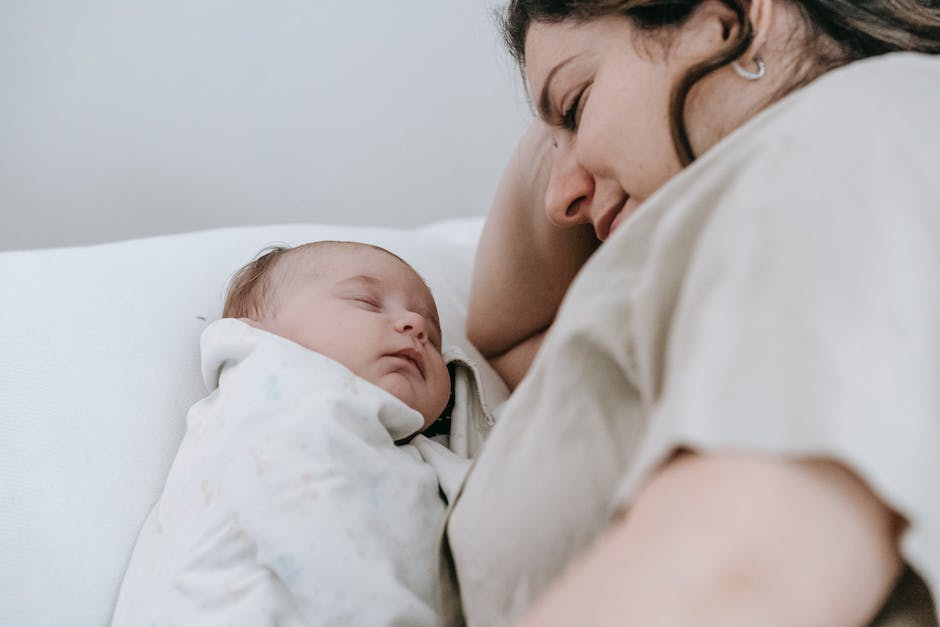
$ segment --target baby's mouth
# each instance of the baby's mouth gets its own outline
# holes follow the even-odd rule
[[[423,356],[417,351],[411,348],[407,348],[394,353],[392,353],[391,356],[403,359],[413,364],[423,379],[425,376],[425,365]]]

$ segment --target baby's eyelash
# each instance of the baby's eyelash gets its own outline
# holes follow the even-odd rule
[[[379,302],[375,299],[371,297],[361,296],[357,296],[352,298],[354,301],[358,302],[377,308],[380,306]]]

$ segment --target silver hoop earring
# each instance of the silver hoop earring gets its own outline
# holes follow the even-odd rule
[[[731,65],[737,75],[746,80],[750,81],[754,81],[758,80],[764,76],[766,72],[765,64],[762,58],[757,56],[753,59],[757,66],[756,72],[753,72],[744,68],[738,61],[733,61]]]

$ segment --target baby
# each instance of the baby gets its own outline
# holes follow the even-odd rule
[[[410,265],[389,251],[373,245],[348,242],[320,241],[293,248],[276,247],[241,269],[231,282],[222,317],[235,318],[255,327],[283,337],[341,363],[357,375],[392,394],[423,415],[423,430],[440,417],[450,397],[450,378],[441,350],[441,330],[436,306],[430,289]]]
[[[451,397],[451,378],[441,350],[441,330],[435,303],[428,286],[406,262],[386,250],[366,244],[325,241],[289,248],[276,247],[241,269],[230,284],[222,319],[211,324],[201,336],[202,370],[210,394],[188,410],[186,432],[161,495],[140,531],[119,595],[112,625],[351,626],[403,625],[437,627],[449,622],[455,597],[440,561],[448,487],[464,468],[449,450],[421,434],[443,414]]]

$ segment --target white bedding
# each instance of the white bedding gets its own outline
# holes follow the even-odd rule
[[[113,625],[407,625],[416,627],[443,624],[449,601],[439,575],[439,555],[446,510],[445,494],[457,489],[470,462],[420,434],[408,446],[394,444],[422,427],[421,415],[383,390],[359,378],[338,363],[284,339],[228,318],[211,324],[202,335],[202,368],[209,395],[189,409],[185,434],[161,496],[141,530],[119,596]],[[454,445],[466,457],[491,426],[470,370],[461,366],[455,391]]]
[[[197,232],[89,247],[0,253],[0,275],[5,279],[0,304],[0,489],[0,605],[3,625],[100,627],[110,623],[121,581],[142,523],[159,496],[184,433],[187,409],[207,394],[200,375],[199,337],[211,321],[220,317],[225,286],[234,271],[267,245],[278,242],[294,245],[325,239],[360,241],[382,246],[401,256],[429,282],[437,302],[446,345],[456,345],[475,363],[490,406],[498,405],[509,394],[497,375],[467,339],[464,331],[475,240],[483,221],[480,217],[406,230],[311,224],[259,226]]]

